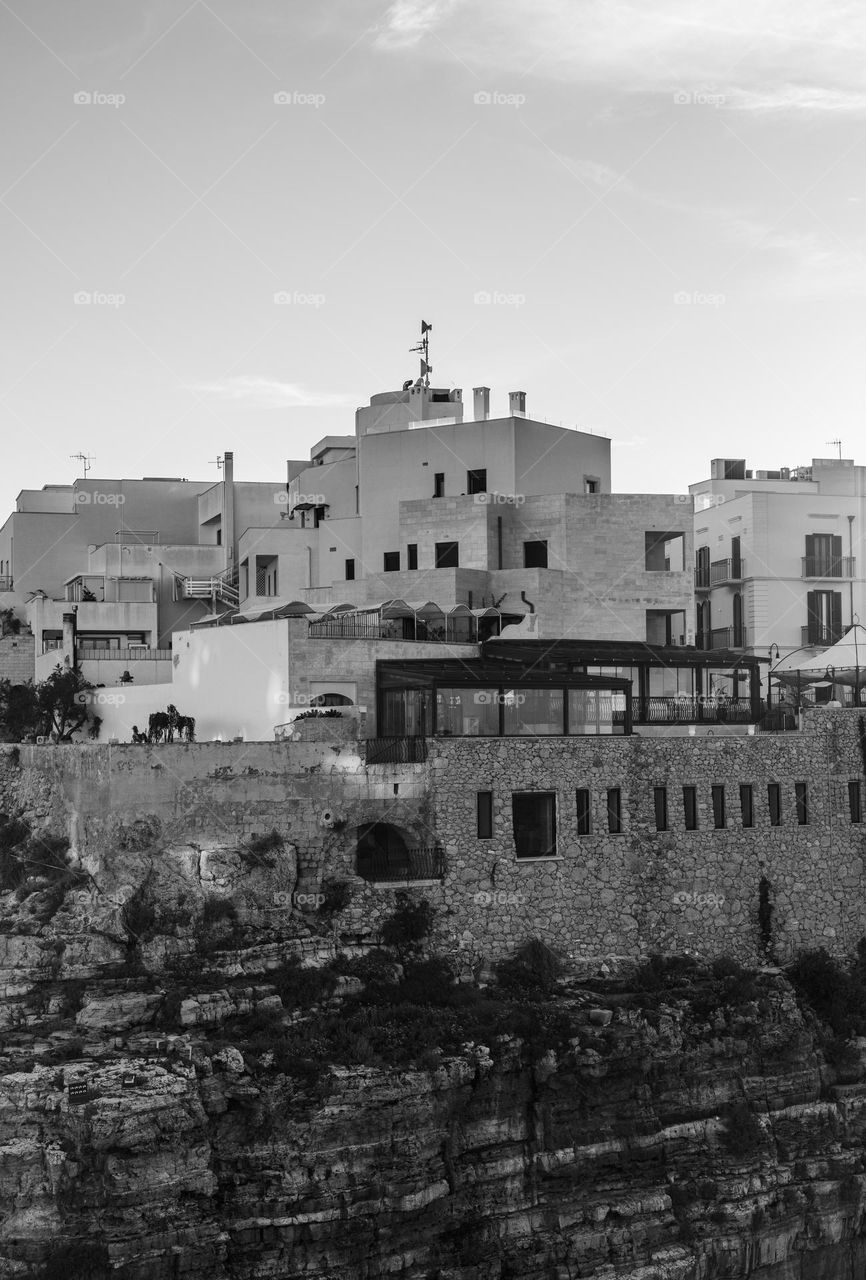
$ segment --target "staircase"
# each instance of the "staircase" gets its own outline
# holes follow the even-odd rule
[[[221,603],[233,609],[237,608],[239,604],[238,580],[237,569],[232,569],[213,577],[202,579],[189,578],[177,575],[176,579],[179,595],[187,599],[206,599]]]

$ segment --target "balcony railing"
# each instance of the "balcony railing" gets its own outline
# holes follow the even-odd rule
[[[856,558],[847,556],[827,557],[803,556],[802,561],[801,577],[805,579],[810,578],[852,578],[856,576]]]
[[[396,850],[376,849],[359,851],[356,864],[357,874],[369,882],[405,882],[440,879],[444,878],[446,867],[445,851],[440,845],[420,848]]]
[[[386,737],[370,738],[366,740],[365,760],[367,764],[421,763],[427,760],[427,739],[421,736],[415,737],[402,736],[400,737]]]
[[[747,628],[743,626],[737,627],[714,628],[709,632],[698,633],[695,646],[702,650],[735,649],[748,647],[748,639]]]
[[[827,647],[834,644],[842,638],[843,633],[841,629],[815,623],[811,623],[801,627],[801,646],[816,646]]]
[[[649,696],[640,702],[639,715],[640,723],[751,723],[754,718],[752,703],[749,697],[723,698],[712,696]]]
[[[113,661],[125,663],[147,660],[172,660],[172,649],[151,649],[147,648],[121,649],[89,648],[82,646],[76,649],[78,661]]]
[[[13,579],[11,575],[0,575],[0,592],[5,591],[11,591],[13,588]]]

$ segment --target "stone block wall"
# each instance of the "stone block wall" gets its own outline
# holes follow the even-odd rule
[[[23,633],[18,635],[9,634],[0,638],[0,679],[8,679],[14,684],[23,683],[34,678],[35,666],[35,636]]]

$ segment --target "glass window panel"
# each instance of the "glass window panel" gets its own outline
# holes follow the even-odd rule
[[[504,719],[504,734],[509,735],[560,735],[564,732],[563,703],[563,690],[542,688],[506,689],[502,696]]]
[[[569,733],[582,735],[623,733],[626,705],[626,695],[623,691],[572,689],[568,691],[569,703]]]
[[[497,688],[460,687],[438,689],[436,695],[437,734],[449,736],[497,736],[499,732],[499,692]]]

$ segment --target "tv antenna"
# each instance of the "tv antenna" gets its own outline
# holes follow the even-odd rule
[[[429,363],[429,340],[428,335],[433,325],[421,320],[421,341],[409,350],[420,354],[420,376],[415,385],[430,386],[429,376],[432,371],[432,367]]]
[[[80,452],[74,455],[70,455],[70,460],[77,460],[81,461],[83,468],[84,476],[85,480],[92,466],[92,462],[96,459],[90,455],[89,455]]]
[[[209,460],[209,465],[216,465],[219,469],[223,469],[224,459],[222,456],[218,456],[215,460]]]
[[[834,439],[825,443],[830,445],[838,447],[838,457],[840,461],[842,458],[842,441],[839,439]]]

